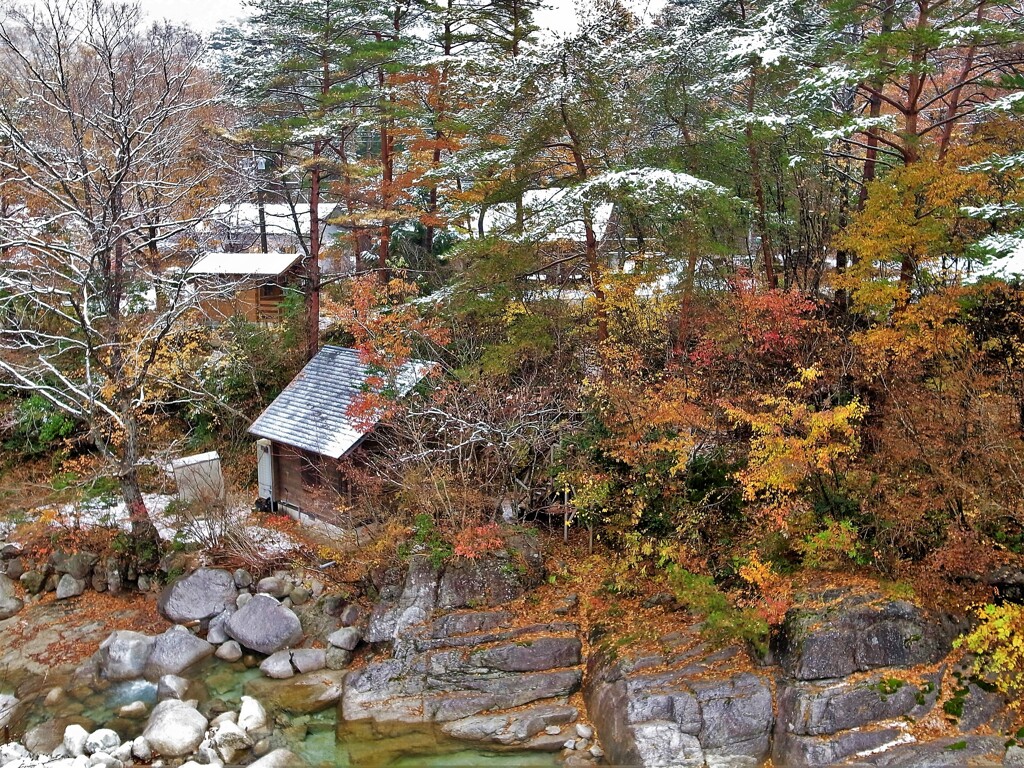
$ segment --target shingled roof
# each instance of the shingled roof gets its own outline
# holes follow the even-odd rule
[[[339,458],[353,448],[373,427],[364,415],[357,419],[349,415],[349,408],[363,388],[368,374],[367,366],[360,361],[357,350],[336,346],[325,346],[318,353],[254,422],[249,429],[250,434],[333,458]],[[432,368],[432,363],[414,359],[404,365],[399,377],[399,395],[407,394]]]

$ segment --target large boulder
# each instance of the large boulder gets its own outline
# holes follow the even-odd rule
[[[165,675],[178,675],[201,660],[213,655],[216,649],[214,645],[196,636],[182,626],[174,626],[155,638],[153,649],[146,665],[145,674],[151,678],[159,678]]]
[[[487,556],[472,559],[464,558],[458,559],[446,566],[438,584],[437,608],[441,610],[470,607],[496,606],[515,599],[542,582],[544,577],[543,558],[537,537],[523,534],[511,537],[507,542],[505,549]]]
[[[862,671],[887,667],[908,667],[936,662],[950,652],[957,629],[951,624],[927,615],[921,608],[909,602],[887,598],[878,594],[853,595],[845,591],[833,591],[809,596],[787,613],[779,653],[780,662],[788,675],[798,680],[814,680],[838,678]]]
[[[100,676],[108,680],[115,681],[129,680],[142,677],[146,670],[146,666],[154,647],[155,639],[142,633],[126,630],[119,630],[110,634],[101,644],[97,653],[98,669]]]
[[[435,612],[469,607],[476,608],[497,606],[520,596],[543,580],[543,558],[535,536],[519,535],[509,539],[504,550],[474,559],[459,559],[442,567],[434,565],[426,555],[416,555],[410,559],[404,582],[401,586],[386,584],[370,617],[364,640],[369,643],[391,642],[401,637],[408,628],[431,621]]]
[[[19,612],[24,606],[24,602],[17,596],[13,581],[6,575],[0,575],[0,620],[7,619]]]
[[[542,704],[513,712],[474,716],[446,723],[442,728],[442,732],[452,737],[467,740],[489,742],[507,746],[524,744],[537,735],[554,726],[566,725],[576,721],[578,717],[578,709],[567,705],[549,704]]]
[[[165,757],[181,757],[195,752],[204,738],[208,722],[196,709],[185,702],[169,699],[158,703],[154,708],[147,723],[143,736],[153,751]]]
[[[229,608],[233,608],[238,594],[232,574],[226,570],[201,568],[166,587],[161,594],[158,603],[158,609],[163,616],[174,623],[187,623],[197,621],[207,621]]]
[[[556,623],[505,629],[496,628],[494,623],[509,615],[502,612],[449,616],[407,631],[396,645],[394,658],[372,662],[348,674],[342,708],[346,720],[372,719],[376,721],[445,722],[460,720],[498,709],[510,709],[546,699],[567,697],[579,689],[581,678],[581,651],[576,625]]]
[[[6,728],[11,722],[16,714],[21,702],[17,697],[9,694],[0,694],[0,730]]]
[[[86,585],[86,580],[74,577],[69,573],[65,573],[61,575],[56,587],[56,599],[61,600],[83,595]]]
[[[858,753],[908,739],[904,725],[920,719],[932,709],[938,696],[941,674],[934,673],[920,678],[906,674],[902,677],[879,675],[853,682],[843,680],[824,683],[791,683],[781,687],[778,696],[778,719],[775,736],[773,758],[777,764],[796,767],[831,765]]]
[[[226,634],[246,648],[268,655],[284,648],[293,646],[301,641],[303,634],[299,620],[295,613],[268,595],[258,594],[232,615],[225,626]]]
[[[364,639],[367,643],[389,642],[398,639],[408,627],[428,621],[431,617],[437,602],[437,592],[440,575],[440,569],[432,564],[428,557],[421,555],[411,557],[405,583],[396,599],[387,599],[387,595],[374,607]]]

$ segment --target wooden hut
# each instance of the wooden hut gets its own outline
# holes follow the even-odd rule
[[[201,291],[200,309],[210,322],[217,323],[236,316],[257,323],[279,323],[283,317],[283,305],[286,288],[297,283],[301,277],[301,253],[234,253],[212,252],[203,255],[187,272]]]
[[[260,505],[265,508],[299,512],[324,517],[341,505],[349,494],[345,475],[339,469],[340,461],[363,443],[375,426],[375,419],[364,414],[353,415],[353,407],[366,387],[369,372],[356,350],[337,346],[324,346],[251,426],[249,432],[259,439],[257,444]],[[398,395],[405,395],[431,370],[431,363],[416,360],[406,363],[399,375]]]

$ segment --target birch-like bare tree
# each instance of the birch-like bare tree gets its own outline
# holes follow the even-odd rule
[[[139,484],[146,415],[177,396],[159,381],[159,363],[176,328],[201,297],[185,280],[190,262],[190,233],[215,202],[218,161],[210,156],[216,143],[207,128],[217,115],[217,96],[212,78],[202,67],[203,41],[186,28],[147,24],[138,5],[112,5],[99,0],[45,0],[23,9],[8,5],[0,19],[0,384],[42,396],[85,426],[93,443],[119,481],[137,543],[156,537]]]

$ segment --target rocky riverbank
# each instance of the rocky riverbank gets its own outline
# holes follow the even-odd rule
[[[124,724],[135,716],[137,735],[114,730],[118,744],[76,753],[83,732],[96,742],[96,732],[69,722],[56,745],[30,731],[0,754],[14,768],[55,761],[65,768],[123,768],[134,763],[226,765],[273,758],[275,765],[300,759],[286,750],[286,732],[317,713],[335,713],[340,735],[344,723],[370,723],[377,727],[432,727],[447,737],[494,748],[555,755],[566,765],[711,766],[897,766],[1018,765],[1022,757],[1005,703],[984,680],[975,679],[952,645],[963,626],[955,617],[932,615],[912,603],[877,593],[834,590],[805,593],[787,616],[782,635],[767,659],[756,660],[743,648],[712,649],[703,645],[697,624],[683,613],[664,614],[673,628],[654,643],[629,643],[584,624],[575,594],[524,611],[543,574],[538,551],[522,550],[446,568],[434,565],[426,555],[412,555],[405,569],[381,573],[370,610],[333,593],[307,574],[281,572],[257,581],[246,572],[201,568],[164,589],[157,606],[172,626],[159,634],[114,630],[75,674],[72,686],[151,685],[156,701],[127,701],[116,714]],[[245,672],[239,706],[207,689],[193,698],[194,686],[213,674],[211,663]],[[266,734],[244,727],[246,706],[276,713]],[[9,695],[0,700],[0,716],[13,725],[28,702]],[[184,734],[172,742],[161,740],[165,731]]]

